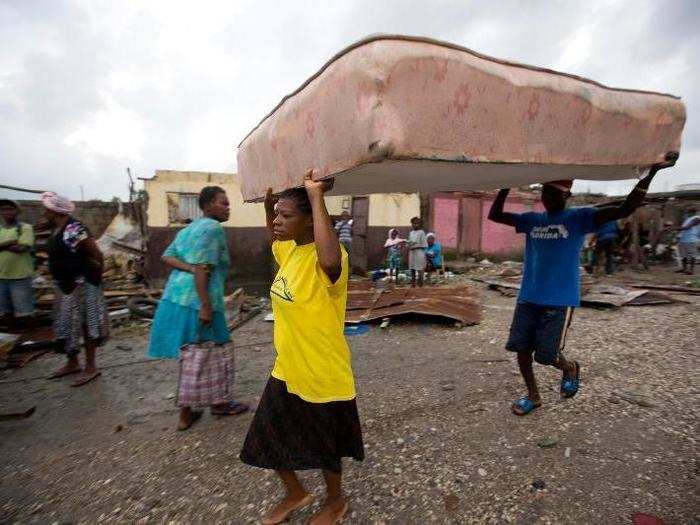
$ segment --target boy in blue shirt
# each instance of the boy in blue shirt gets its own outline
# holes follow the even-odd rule
[[[579,391],[580,367],[579,362],[566,359],[562,353],[568,328],[571,322],[573,309],[580,305],[580,282],[579,259],[585,236],[598,230],[603,224],[628,217],[642,204],[652,178],[660,170],[674,165],[678,157],[677,152],[667,154],[665,162],[653,165],[648,174],[639,181],[622,205],[599,208],[565,208],[573,181],[556,181],[543,184],[541,199],[546,212],[508,213],[503,210],[509,190],[502,188],[494,201],[489,214],[489,220],[515,227],[517,232],[527,235],[523,278],[506,349],[517,353],[519,367],[529,394],[515,401],[511,409],[517,415],[527,414],[542,404],[533,369],[533,356],[538,363],[555,367],[562,371],[561,394],[563,398],[571,398]]]

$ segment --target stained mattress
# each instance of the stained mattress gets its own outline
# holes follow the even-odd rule
[[[370,193],[493,189],[558,179],[612,180],[638,178],[654,163],[663,161],[667,152],[679,151],[686,114],[684,105],[678,97],[660,93],[608,87],[578,76],[492,58],[456,45],[418,37],[379,35],[367,38],[339,52],[297,90],[283,99],[241,142],[238,149],[238,169],[245,201],[259,200],[270,186],[275,192],[300,185],[306,170],[313,169],[315,179],[336,177],[333,194],[366,194]]]

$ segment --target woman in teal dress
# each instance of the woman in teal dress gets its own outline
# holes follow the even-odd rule
[[[148,351],[148,357],[179,359],[180,348],[184,345],[201,341],[212,341],[221,344],[231,341],[224,313],[224,287],[230,264],[230,260],[222,223],[230,218],[230,206],[225,191],[217,186],[207,186],[199,194],[199,204],[204,216],[194,221],[178,233],[176,237],[163,254],[162,261],[172,269],[154,317]],[[235,415],[246,411],[248,407],[244,404],[233,402],[210,407],[213,415]],[[185,430],[201,417],[201,411],[195,411],[190,407],[181,407],[178,429]]]

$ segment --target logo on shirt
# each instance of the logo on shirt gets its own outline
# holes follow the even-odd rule
[[[547,240],[567,239],[569,235],[568,229],[562,224],[556,224],[558,225],[537,226],[532,228],[530,235],[532,239]]]
[[[282,299],[290,302],[294,302],[293,296],[290,290],[287,282],[285,278],[279,275],[273,282],[271,286],[270,292],[275,295]]]

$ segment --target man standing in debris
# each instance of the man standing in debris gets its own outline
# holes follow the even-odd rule
[[[698,244],[700,236],[700,215],[697,214],[697,209],[694,205],[687,209],[687,214],[686,218],[679,229],[679,238],[678,249],[682,264],[682,269],[678,272],[690,275],[694,273],[695,260],[698,252]]]
[[[338,239],[349,255],[351,253],[353,220],[348,211],[342,211],[341,218],[335,225],[335,229],[338,235]]]
[[[32,285],[33,263],[31,252],[34,242],[34,234],[32,226],[18,220],[20,209],[17,203],[8,199],[0,199],[0,317],[18,327],[22,326],[34,313],[34,301]]]
[[[592,273],[594,273],[602,257],[605,256],[605,273],[609,276],[613,274],[614,270],[614,265],[613,254],[619,231],[617,221],[611,221],[600,226],[596,232],[595,249],[592,264]]]
[[[541,199],[546,211],[517,214],[503,211],[509,189],[502,189],[494,201],[489,214],[489,220],[515,227],[517,232],[526,234],[525,262],[522,283],[506,349],[517,353],[519,367],[529,393],[513,403],[512,410],[517,415],[527,414],[542,404],[533,369],[533,359],[541,364],[555,367],[562,371],[560,391],[563,398],[572,398],[579,390],[580,364],[562,356],[567,330],[572,318],[573,309],[580,304],[580,280],[579,259],[585,236],[595,231],[603,224],[628,217],[642,204],[652,178],[660,170],[674,165],[678,157],[678,153],[668,153],[665,162],[652,166],[648,174],[639,182],[621,205],[601,208],[565,208],[573,181],[556,181],[543,184]]]

